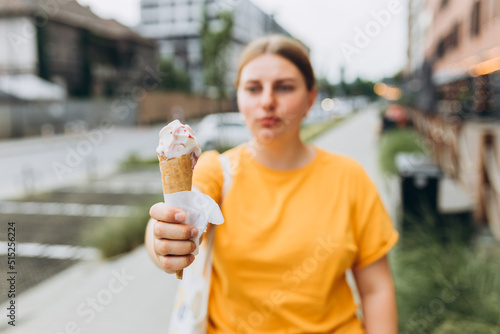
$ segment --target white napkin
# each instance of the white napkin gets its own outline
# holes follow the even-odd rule
[[[196,191],[184,191],[170,194],[164,194],[164,202],[170,206],[177,207],[186,212],[187,217],[184,223],[195,226],[198,230],[198,236],[192,239],[196,245],[196,250],[191,254],[196,255],[198,254],[199,242],[202,233],[206,232],[208,223],[219,225],[225,222],[219,206],[210,196]]]

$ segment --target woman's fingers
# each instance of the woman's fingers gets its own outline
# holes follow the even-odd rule
[[[152,220],[149,224],[153,224],[153,253],[156,257],[161,268],[170,274],[189,266],[194,260],[195,256],[191,253],[195,251],[197,245],[191,239],[199,235],[198,229],[192,225],[184,224],[186,220],[186,214],[182,209],[175,207],[171,207],[164,203],[157,203],[151,207],[150,212]]]
[[[158,221],[168,222],[173,223],[183,223],[186,219],[186,213],[179,208],[169,206],[164,203],[156,203],[151,207],[150,212],[150,216],[154,219]]]
[[[153,231],[155,238],[163,239],[176,240],[187,240],[196,237],[198,234],[198,230],[191,225],[181,224],[165,223],[160,221],[156,221],[153,227]]]
[[[190,254],[189,255],[181,256],[158,256],[158,262],[159,260],[161,266],[165,271],[169,273],[173,273],[177,271],[185,268],[191,264],[194,260],[194,255]]]
[[[151,217],[156,220],[153,230],[155,238],[163,238],[173,240],[186,240],[198,236],[198,230],[194,227],[190,225],[182,224],[186,219],[186,213],[179,208],[169,206],[164,203],[157,203],[151,207],[150,212]]]
[[[171,207],[164,203],[157,203],[150,208],[150,215],[153,219],[153,240],[154,245],[153,248],[160,265],[166,272],[172,273],[185,268],[191,264],[194,260],[195,256],[191,254],[196,248],[196,244],[191,239],[199,235],[198,229],[191,225],[183,224],[186,220],[186,214],[182,209],[175,207]]]
[[[162,239],[156,239],[155,242],[155,251],[159,256],[180,255],[188,255],[192,253],[197,248],[194,242],[189,240],[187,241],[182,241]]]

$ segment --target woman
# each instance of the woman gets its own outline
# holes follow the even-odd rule
[[[226,152],[233,169],[231,187],[222,200],[223,175],[216,151],[206,152],[195,167],[193,185],[220,203],[226,222],[216,229],[209,308],[209,333],[373,333],[389,334],[397,332],[396,309],[393,285],[386,255],[396,242],[398,237],[373,185],[361,167],[351,159],[329,153],[303,142],[299,135],[301,123],[314,102],[316,95],[315,78],[306,50],[300,43],[282,36],[268,36],[248,45],[241,58],[236,82],[238,105],[253,136],[252,141]],[[153,260],[167,272],[172,273],[189,265],[193,260],[194,244],[188,240],[198,232],[190,226],[176,223],[185,221],[185,215],[180,209],[157,204],[152,207],[147,239],[147,246]],[[344,272],[352,268],[362,302],[364,325],[356,316],[356,306]]]

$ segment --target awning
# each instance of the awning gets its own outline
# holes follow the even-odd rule
[[[0,76],[0,98],[3,96],[9,96],[20,100],[31,101],[58,101],[66,99],[66,91],[61,87],[32,74],[23,74],[21,75],[8,75]]]
[[[466,68],[449,68],[447,69],[443,69],[436,72],[432,74],[432,80],[436,86],[440,86],[466,78],[471,76]]]

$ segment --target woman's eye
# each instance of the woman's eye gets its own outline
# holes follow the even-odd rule
[[[278,91],[286,92],[291,91],[292,91],[294,87],[290,85],[281,85],[277,87]]]
[[[248,92],[254,93],[259,91],[259,87],[257,86],[249,86],[245,88]]]

